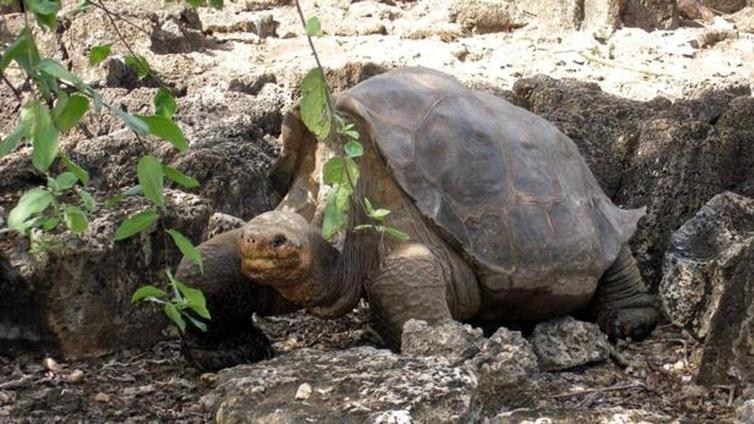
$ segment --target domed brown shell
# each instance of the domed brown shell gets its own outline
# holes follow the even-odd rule
[[[451,245],[459,249],[474,267],[487,289],[493,291],[542,288],[552,292],[555,285],[564,296],[591,294],[602,274],[616,258],[621,248],[633,234],[643,210],[623,210],[615,206],[601,189],[574,143],[547,121],[496,96],[467,89],[451,76],[425,68],[405,68],[373,77],[353,88],[338,99],[337,107],[364,119],[368,133],[402,188]]]

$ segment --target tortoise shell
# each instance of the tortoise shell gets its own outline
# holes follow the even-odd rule
[[[621,248],[634,233],[644,209],[623,210],[615,206],[599,186],[574,142],[547,121],[496,96],[467,89],[451,76],[427,68],[413,67],[393,71],[368,79],[338,98],[337,108],[356,116],[365,123],[366,133],[375,144],[400,186],[439,233],[469,261],[488,290],[532,289],[562,284],[564,293],[593,291],[600,276],[616,258]]]

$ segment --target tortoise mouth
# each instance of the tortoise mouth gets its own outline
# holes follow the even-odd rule
[[[239,250],[241,261],[241,270],[244,274],[253,279],[258,283],[273,286],[287,285],[300,278],[305,264],[299,248],[289,243],[277,246],[273,243],[262,240],[242,238],[239,243]]]

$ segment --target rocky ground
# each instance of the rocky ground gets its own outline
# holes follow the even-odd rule
[[[389,415],[372,416],[355,389],[349,404],[325,386],[334,384],[331,375],[301,376],[291,366],[303,361],[321,364],[359,360],[360,374],[389,377],[393,364],[402,364],[432,387],[458,381],[457,390],[438,394],[437,411],[448,411],[447,405],[468,412],[467,419],[512,423],[546,417],[567,422],[730,422],[748,396],[732,381],[698,382],[697,373],[715,355],[707,341],[741,345],[741,339],[710,328],[754,316],[729,298],[751,299],[751,290],[726,297],[716,287],[747,272],[752,229],[723,216],[711,224],[696,212],[722,206],[708,200],[727,190],[754,197],[754,100],[751,95],[754,67],[754,11],[750,6],[732,14],[736,1],[678,1],[682,14],[671,15],[675,1],[656,1],[656,9],[641,10],[642,2],[462,0],[376,1],[323,0],[302,2],[305,13],[320,16],[325,34],[315,40],[332,86],[340,91],[389,68],[419,64],[448,72],[470,86],[497,94],[550,120],[577,143],[606,193],[620,206],[649,208],[632,245],[649,284],[675,303],[667,307],[675,324],[663,324],[650,339],[600,354],[598,362],[553,372],[525,371],[527,384],[505,395],[504,405],[489,399],[483,368],[467,357],[463,366],[366,350],[358,346],[380,346],[363,308],[337,321],[325,322],[301,314],[257,319],[281,355],[274,363],[203,376],[179,359],[176,338],[156,309],[130,306],[128,298],[133,289],[177,261],[179,252],[161,249],[159,228],[130,243],[113,245],[111,238],[118,221],[144,205],[134,198],[118,208],[99,208],[84,239],[58,235],[67,248],[54,254],[29,255],[26,240],[0,232],[0,311],[0,359],[0,421],[39,422],[205,422],[212,416],[231,423],[244,404],[231,402],[232,387],[256,400],[254,376],[286,376],[280,386],[268,387],[258,413],[276,409],[277,399],[301,420],[311,410],[329,409],[378,422],[406,422],[405,400],[417,394],[375,385],[379,399],[396,396]],[[160,75],[160,80],[140,80],[122,64],[125,51],[101,10],[78,15],[68,3],[57,32],[39,33],[40,49],[60,60],[102,92],[106,100],[134,112],[149,112],[156,86],[167,84],[178,98],[177,118],[191,143],[190,151],[178,155],[155,142],[136,139],[109,116],[88,117],[85,130],[71,131],[62,149],[92,173],[91,192],[100,201],[134,184],[137,156],[147,152],[197,178],[203,185],[189,192],[170,189],[171,223],[198,243],[217,230],[216,212],[246,219],[273,207],[279,198],[265,177],[276,156],[282,113],[295,103],[302,74],[314,65],[293,6],[285,0],[228,1],[222,11],[137,0],[108,4],[120,16],[119,30]],[[20,193],[41,180],[30,172],[28,148],[0,159],[0,226]],[[706,258],[703,266],[670,236],[692,217],[721,235],[711,248],[696,240],[702,253],[724,252],[724,259]],[[0,135],[11,129],[20,104],[4,84],[0,88]],[[0,43],[10,43],[24,21],[20,14],[0,14]],[[96,69],[86,61],[91,46],[113,42],[114,56]],[[702,299],[689,299],[689,271],[710,277]],[[690,265],[669,264],[680,283],[663,280],[663,262],[668,247]],[[6,73],[11,82],[24,91],[19,72],[11,66]],[[18,353],[33,340],[38,353]],[[695,310],[694,320],[685,321],[684,308]],[[734,305],[717,317],[715,305]],[[612,10],[623,2],[622,14]]]

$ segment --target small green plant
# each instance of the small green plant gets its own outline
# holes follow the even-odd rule
[[[409,240],[409,236],[401,231],[384,223],[385,217],[391,213],[386,209],[375,209],[368,199],[355,199],[353,195],[360,176],[357,161],[364,153],[364,148],[360,141],[360,135],[354,124],[345,116],[337,112],[332,104],[331,93],[326,80],[324,71],[312,39],[322,34],[321,22],[317,17],[305,18],[299,0],[294,1],[317,66],[307,73],[301,83],[302,98],[300,105],[301,119],[310,131],[322,142],[333,140],[342,148],[336,155],[325,163],[323,169],[323,183],[332,187],[327,196],[321,233],[324,238],[330,240],[338,233],[348,228],[350,212],[355,204],[359,205],[373,223],[356,226],[355,230],[371,229],[403,241]]]
[[[0,55],[0,75],[16,97],[21,107],[15,128],[0,141],[0,158],[26,143],[32,146],[32,166],[46,179],[46,184],[26,191],[8,215],[7,230],[29,235],[33,252],[60,250],[62,246],[50,234],[63,225],[71,233],[82,234],[88,228],[89,215],[101,207],[115,207],[125,196],[142,195],[150,201],[151,206],[128,217],[116,230],[113,241],[125,240],[150,228],[158,221],[164,233],[169,235],[183,255],[203,269],[201,255],[188,238],[175,229],[164,228],[161,218],[166,211],[163,182],[168,179],[185,188],[193,188],[199,185],[196,180],[161,162],[155,156],[147,155],[140,158],[137,165],[138,184],[99,206],[87,188],[90,178],[89,173],[60,150],[60,138],[75,127],[84,127],[82,122],[86,114],[107,112],[117,117],[140,138],[149,135],[167,142],[180,151],[188,149],[188,142],[173,117],[176,109],[176,102],[170,90],[164,86],[157,90],[153,100],[155,113],[151,115],[134,115],[123,109],[107,104],[99,93],[55,59],[44,57],[40,54],[29,18],[33,16],[41,30],[56,30],[57,15],[62,6],[60,0],[1,0],[3,5],[17,1],[26,23],[14,41]],[[201,292],[177,281],[168,271],[167,277],[175,295],[170,299],[160,295],[154,286],[144,286],[135,293],[133,299],[165,302],[165,314],[184,332],[186,324],[181,317],[185,317],[199,329],[206,331],[207,325],[187,314],[190,309],[200,318],[209,319],[210,315]],[[76,10],[83,13],[95,8],[104,12],[126,51],[123,62],[133,69],[140,80],[149,77],[160,80],[145,58],[135,53],[118,28],[116,19],[133,26],[130,21],[110,11],[103,0],[81,0]],[[31,87],[30,93],[22,93],[5,77],[5,70],[14,63],[25,73]],[[89,66],[98,66],[112,54],[112,43],[92,47],[89,53]],[[50,172],[57,160],[66,170],[56,175]],[[222,8],[223,0],[208,0],[211,7]],[[192,6],[204,6],[205,0],[186,0]]]
[[[203,294],[200,290],[189,287],[184,283],[174,278],[168,269],[166,273],[172,289],[172,296],[163,290],[151,285],[146,285],[139,288],[132,296],[132,303],[144,301],[157,303],[163,305],[163,309],[165,314],[178,328],[183,333],[186,329],[186,320],[202,331],[207,331],[207,325],[192,315],[192,312],[202,319],[210,319],[210,313],[206,306],[205,298]]]

